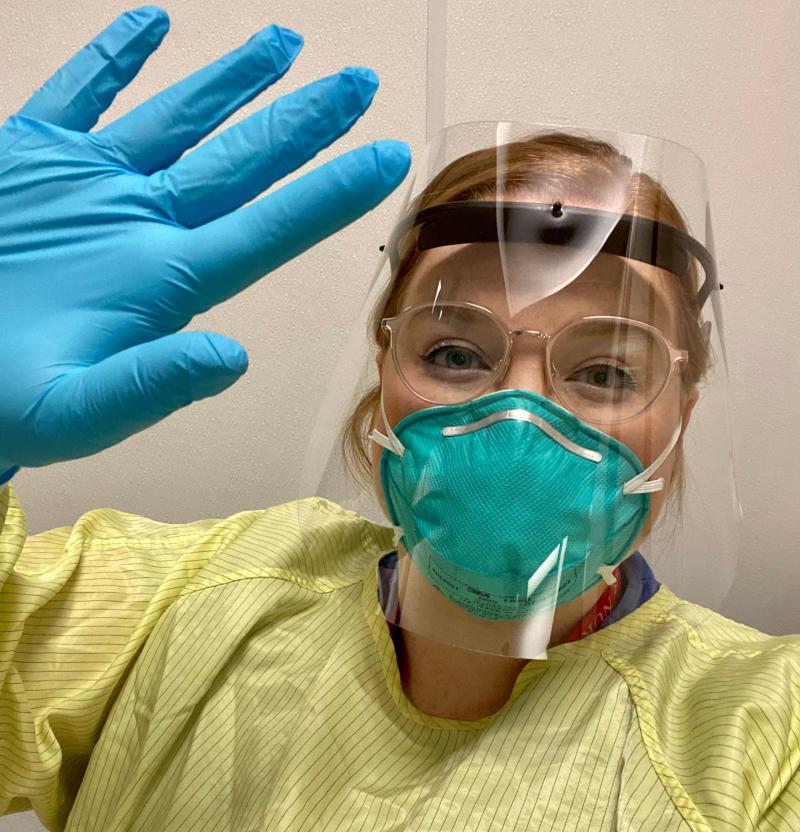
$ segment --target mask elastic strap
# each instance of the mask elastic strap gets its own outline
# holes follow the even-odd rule
[[[682,425],[680,421],[678,425],[666,447],[653,463],[646,469],[623,485],[623,495],[652,493],[662,490],[666,484],[664,478],[648,481],[649,477],[663,464],[676,445],[680,437]]]
[[[627,558],[627,553],[626,556],[616,564],[609,565],[603,564],[598,568],[597,572],[602,577],[606,584],[610,586],[616,584],[616,578],[613,573],[616,568]]]
[[[649,476],[660,467],[675,447],[681,434],[682,422],[679,422],[677,427],[665,449],[653,463],[641,473],[624,484],[623,491],[624,495],[651,493],[664,489],[665,482],[663,478],[647,482]],[[615,564],[603,564],[598,568],[597,572],[609,586],[617,582],[612,572],[628,557],[627,553]]]
[[[388,435],[383,434],[376,429],[373,429],[369,436],[370,440],[396,454],[402,459],[406,450],[392,429],[386,415],[384,405],[383,391],[381,389],[380,407],[384,425]]]

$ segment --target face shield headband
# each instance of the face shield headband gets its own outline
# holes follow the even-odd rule
[[[635,260],[661,268],[680,278],[689,279],[690,254],[695,257],[704,270],[705,280],[695,296],[700,309],[715,289],[723,289],[718,283],[715,262],[710,252],[694,238],[670,225],[638,216],[613,214],[602,210],[545,203],[481,201],[461,201],[429,207],[407,217],[397,225],[388,244],[388,255],[393,273],[399,264],[402,254],[403,241],[414,228],[419,228],[415,247],[421,251],[449,245],[475,243],[522,242],[583,247],[609,224],[609,219],[619,218],[598,251]]]

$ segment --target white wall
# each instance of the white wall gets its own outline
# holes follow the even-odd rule
[[[800,5],[794,0],[671,0],[603,0],[450,0],[447,120],[506,118],[615,128],[664,136],[692,147],[707,163],[729,344],[739,487],[744,510],[741,568],[723,613],[774,634],[800,631],[800,482],[800,357],[800,99]],[[18,474],[14,484],[28,513],[31,533],[72,522],[86,510],[107,505],[170,522],[216,517],[293,498],[304,439],[358,292],[370,278],[394,205],[390,202],[234,299],[193,321],[191,329],[213,329],[237,339],[250,351],[250,371],[236,386],[217,398],[199,403],[96,457]],[[383,84],[369,113],[344,140],[317,160],[381,137],[404,138],[418,151],[425,136],[425,3],[382,0],[227,0],[165,0],[173,26],[161,48],[110,111],[110,119],[238,44],[267,22],[279,22],[303,32],[307,43],[293,71],[236,116],[249,115],[273,97],[351,63],[375,68]],[[35,87],[128,4],[115,0],[51,3],[44,0],[5,0],[0,103],[2,118],[19,107]],[[0,831],[33,829],[22,816],[0,821]]]

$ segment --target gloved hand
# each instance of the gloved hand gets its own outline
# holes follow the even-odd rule
[[[159,94],[97,132],[88,132],[161,42],[170,24],[163,9],[145,7],[123,14],[54,75],[0,130],[0,482],[16,466],[39,466],[94,454],[153,424],[194,401],[221,393],[246,371],[248,360],[243,347],[220,334],[179,331],[195,316],[235,294],[377,205],[403,180],[410,163],[408,146],[385,140],[348,152],[246,207],[240,207],[344,134],[370,104],[378,83],[371,70],[350,68],[285,96],[186,155],[181,155],[289,69],[303,42],[299,35],[276,26],[267,27],[238,49]]]

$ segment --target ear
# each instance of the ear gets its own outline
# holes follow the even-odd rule
[[[691,419],[693,410],[699,399],[700,395],[699,389],[697,387],[693,387],[689,392],[684,403],[682,413],[681,438],[685,432]]]

